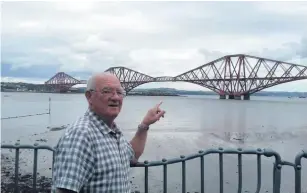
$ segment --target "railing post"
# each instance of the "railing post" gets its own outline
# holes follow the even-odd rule
[[[167,160],[164,158],[162,160],[163,164],[164,162],[163,169],[163,193],[167,193],[167,162],[166,164]]]
[[[182,155],[180,157],[182,161],[182,193],[186,193],[186,168],[185,159],[184,161],[185,157],[186,156]]]
[[[51,167],[52,171],[52,179],[53,177],[53,170],[54,166],[55,154],[53,150],[52,152],[52,163]],[[54,147],[54,149],[55,149],[55,148]]]
[[[273,193],[280,193],[281,176],[281,166],[280,164],[275,162],[273,168]]]
[[[36,191],[37,187],[36,189],[37,175],[37,161],[38,153],[38,149],[36,147],[39,145],[36,143],[33,145],[35,146],[34,151],[34,155],[33,170],[33,188],[35,191],[36,193]]]
[[[20,154],[19,149],[19,143],[14,144],[17,146],[15,150],[15,185],[14,189],[15,193],[19,193],[19,188],[18,184],[19,178],[19,152]]]
[[[224,184],[223,179],[223,152],[222,154],[223,148],[220,147],[219,149],[221,152],[219,154],[219,164],[220,178],[220,193],[223,193],[223,182]]]
[[[242,191],[242,155],[240,152],[238,155],[238,193],[241,193]],[[237,150],[242,151],[242,149],[240,148]]]
[[[145,193],[148,193],[148,188],[149,190],[148,185],[148,161],[144,161],[145,166],[144,170],[145,168],[145,183],[144,181],[145,185]]]
[[[273,193],[276,193],[276,171],[275,162],[273,165]]]
[[[296,165],[295,168],[295,193],[301,193],[301,165]]]
[[[204,157],[205,156],[201,155],[200,159],[201,173],[201,183],[200,181],[201,185],[201,193],[202,193],[206,192],[204,190]],[[203,153],[203,151],[199,151],[199,154],[202,154]]]
[[[302,189],[301,191],[301,171],[302,167],[301,164],[301,160],[303,157],[307,159],[307,151],[302,151],[302,152],[296,155],[295,160],[295,193],[301,193]]]
[[[256,193],[259,193],[261,188],[261,156],[259,153],[257,156],[257,186]],[[261,152],[261,149],[258,149],[258,152]]]

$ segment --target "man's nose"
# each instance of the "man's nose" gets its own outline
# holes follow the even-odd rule
[[[120,94],[119,94],[116,92],[115,91],[112,95],[111,99],[116,100],[120,100],[121,99]]]

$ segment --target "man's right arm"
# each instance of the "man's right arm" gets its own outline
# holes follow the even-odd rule
[[[77,130],[73,131],[62,140],[58,146],[55,152],[54,168],[55,168],[53,185],[57,193],[71,193],[80,192],[81,189],[87,182],[92,176],[95,165],[95,154],[93,150],[92,141],[85,130],[75,129]]]

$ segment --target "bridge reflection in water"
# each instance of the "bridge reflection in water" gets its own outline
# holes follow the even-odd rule
[[[276,152],[272,150],[260,149],[252,150],[254,149],[227,149],[220,148],[216,149],[212,149],[202,150],[195,154],[185,156],[181,155],[180,157],[171,159],[163,159],[160,161],[148,161],[140,162],[130,167],[139,167],[144,168],[145,182],[144,180],[145,193],[149,193],[149,180],[148,173],[149,167],[163,167],[163,187],[160,188],[165,193],[167,192],[167,187],[168,165],[177,163],[181,163],[182,172],[181,177],[182,192],[186,193],[186,162],[195,159],[199,159],[200,176],[199,177],[201,181],[200,186],[201,193],[205,193],[205,171],[204,156],[211,154],[219,154],[219,183],[220,193],[224,193],[224,166],[223,157],[227,154],[237,155],[238,165],[238,193],[242,192],[242,155],[257,155],[257,187],[256,192],[259,193],[261,189],[261,160],[263,156],[268,157],[274,157],[274,164],[272,169],[273,175],[272,183],[273,185],[273,193],[280,193],[282,167],[287,165],[293,167],[295,174],[294,176],[295,180],[295,193],[302,193],[302,186],[301,171],[302,167],[301,162],[303,157],[307,159],[307,150],[301,152],[296,155],[293,163],[282,160],[281,156]],[[36,192],[37,188],[37,170],[38,150],[48,150],[53,153],[54,149],[49,146],[35,144],[33,145],[23,145],[16,143],[15,145],[5,144],[0,145],[2,149],[15,149],[15,176],[14,181],[15,192],[19,192],[19,165],[20,149],[33,149],[34,153],[33,170],[33,191]]]

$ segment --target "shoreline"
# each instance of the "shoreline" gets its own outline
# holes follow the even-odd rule
[[[7,93],[35,93],[35,94],[39,93],[48,94],[48,93],[55,94],[86,94],[82,92],[67,92],[63,93],[59,92],[39,92],[23,91],[2,91],[0,92]],[[128,94],[125,96],[172,96],[181,97],[185,97],[184,95],[176,94],[170,94],[164,93],[166,94],[160,94],[151,93],[147,94]]]
[[[183,97],[187,97],[187,95],[192,96],[214,96],[219,97],[219,95],[215,93],[199,94],[129,94],[129,93],[125,96],[166,96]],[[291,95],[291,93],[290,91],[289,93],[290,95],[276,94],[267,94],[257,93],[250,96],[263,97],[279,97],[291,99],[295,98],[296,99],[307,99],[307,95]],[[13,90],[7,91],[3,90],[0,92],[5,93],[19,93],[36,94],[40,94],[38,93],[45,94],[84,94],[84,92],[63,92],[65,93],[57,92],[50,92],[26,91],[17,91]],[[297,92],[300,93],[304,94],[307,92]],[[3,97],[7,97],[9,96],[5,96]]]

